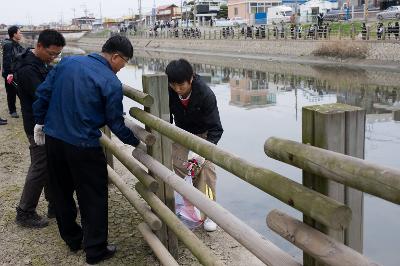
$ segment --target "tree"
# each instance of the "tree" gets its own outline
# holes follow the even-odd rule
[[[221,4],[220,9],[217,15],[218,20],[219,18],[223,18],[227,19],[228,17],[228,6],[226,5],[222,5]]]

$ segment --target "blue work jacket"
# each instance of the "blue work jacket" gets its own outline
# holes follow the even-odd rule
[[[110,128],[113,133],[123,142],[134,146],[138,145],[139,141],[130,129],[124,125],[122,98],[123,100],[122,84],[112,70],[111,66],[103,56],[94,53],[86,56],[71,56],[63,58],[57,65],[48,75],[46,79],[38,88],[36,92],[37,99],[33,105],[33,109],[36,123],[44,126],[44,132],[48,135],[73,145],[81,147],[96,147],[100,146],[99,139],[101,133],[99,129],[106,125]]]

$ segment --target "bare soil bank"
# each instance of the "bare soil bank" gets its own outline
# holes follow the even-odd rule
[[[23,129],[22,118],[16,119],[10,118],[7,111],[6,98],[3,81],[0,80],[0,117],[8,119],[9,123],[0,127],[0,255],[0,265],[85,265],[85,257],[83,252],[73,253],[69,251],[59,235],[55,219],[51,220],[48,227],[38,230],[19,227],[15,223],[15,208],[18,204],[26,173],[30,162],[28,142]],[[110,184],[109,191],[109,242],[117,245],[118,251],[115,257],[107,261],[101,265],[159,265],[157,260],[137,229],[137,225],[143,221],[141,217],[116,188]],[[218,257],[228,265],[264,265],[228,235],[220,229],[212,234],[199,230],[194,233],[203,240]],[[181,243],[178,261],[180,265],[200,265],[195,257]],[[128,184],[133,185],[137,180],[119,163],[115,162],[116,170]],[[40,215],[46,214],[47,204],[42,196],[37,209]],[[121,149],[130,150],[129,146],[119,143]]]

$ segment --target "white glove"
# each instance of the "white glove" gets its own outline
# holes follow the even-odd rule
[[[45,134],[43,130],[43,125],[38,125],[37,123],[34,127],[34,140],[37,145],[41,146],[45,144]]]
[[[188,161],[192,161],[193,159],[196,160],[197,163],[200,168],[204,163],[205,162],[205,158],[191,151],[189,151],[188,156]]]

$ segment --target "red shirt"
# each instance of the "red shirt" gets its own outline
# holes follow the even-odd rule
[[[181,98],[183,97],[179,95],[179,98],[182,104],[186,109],[188,106],[191,94],[191,92],[185,99]]]

